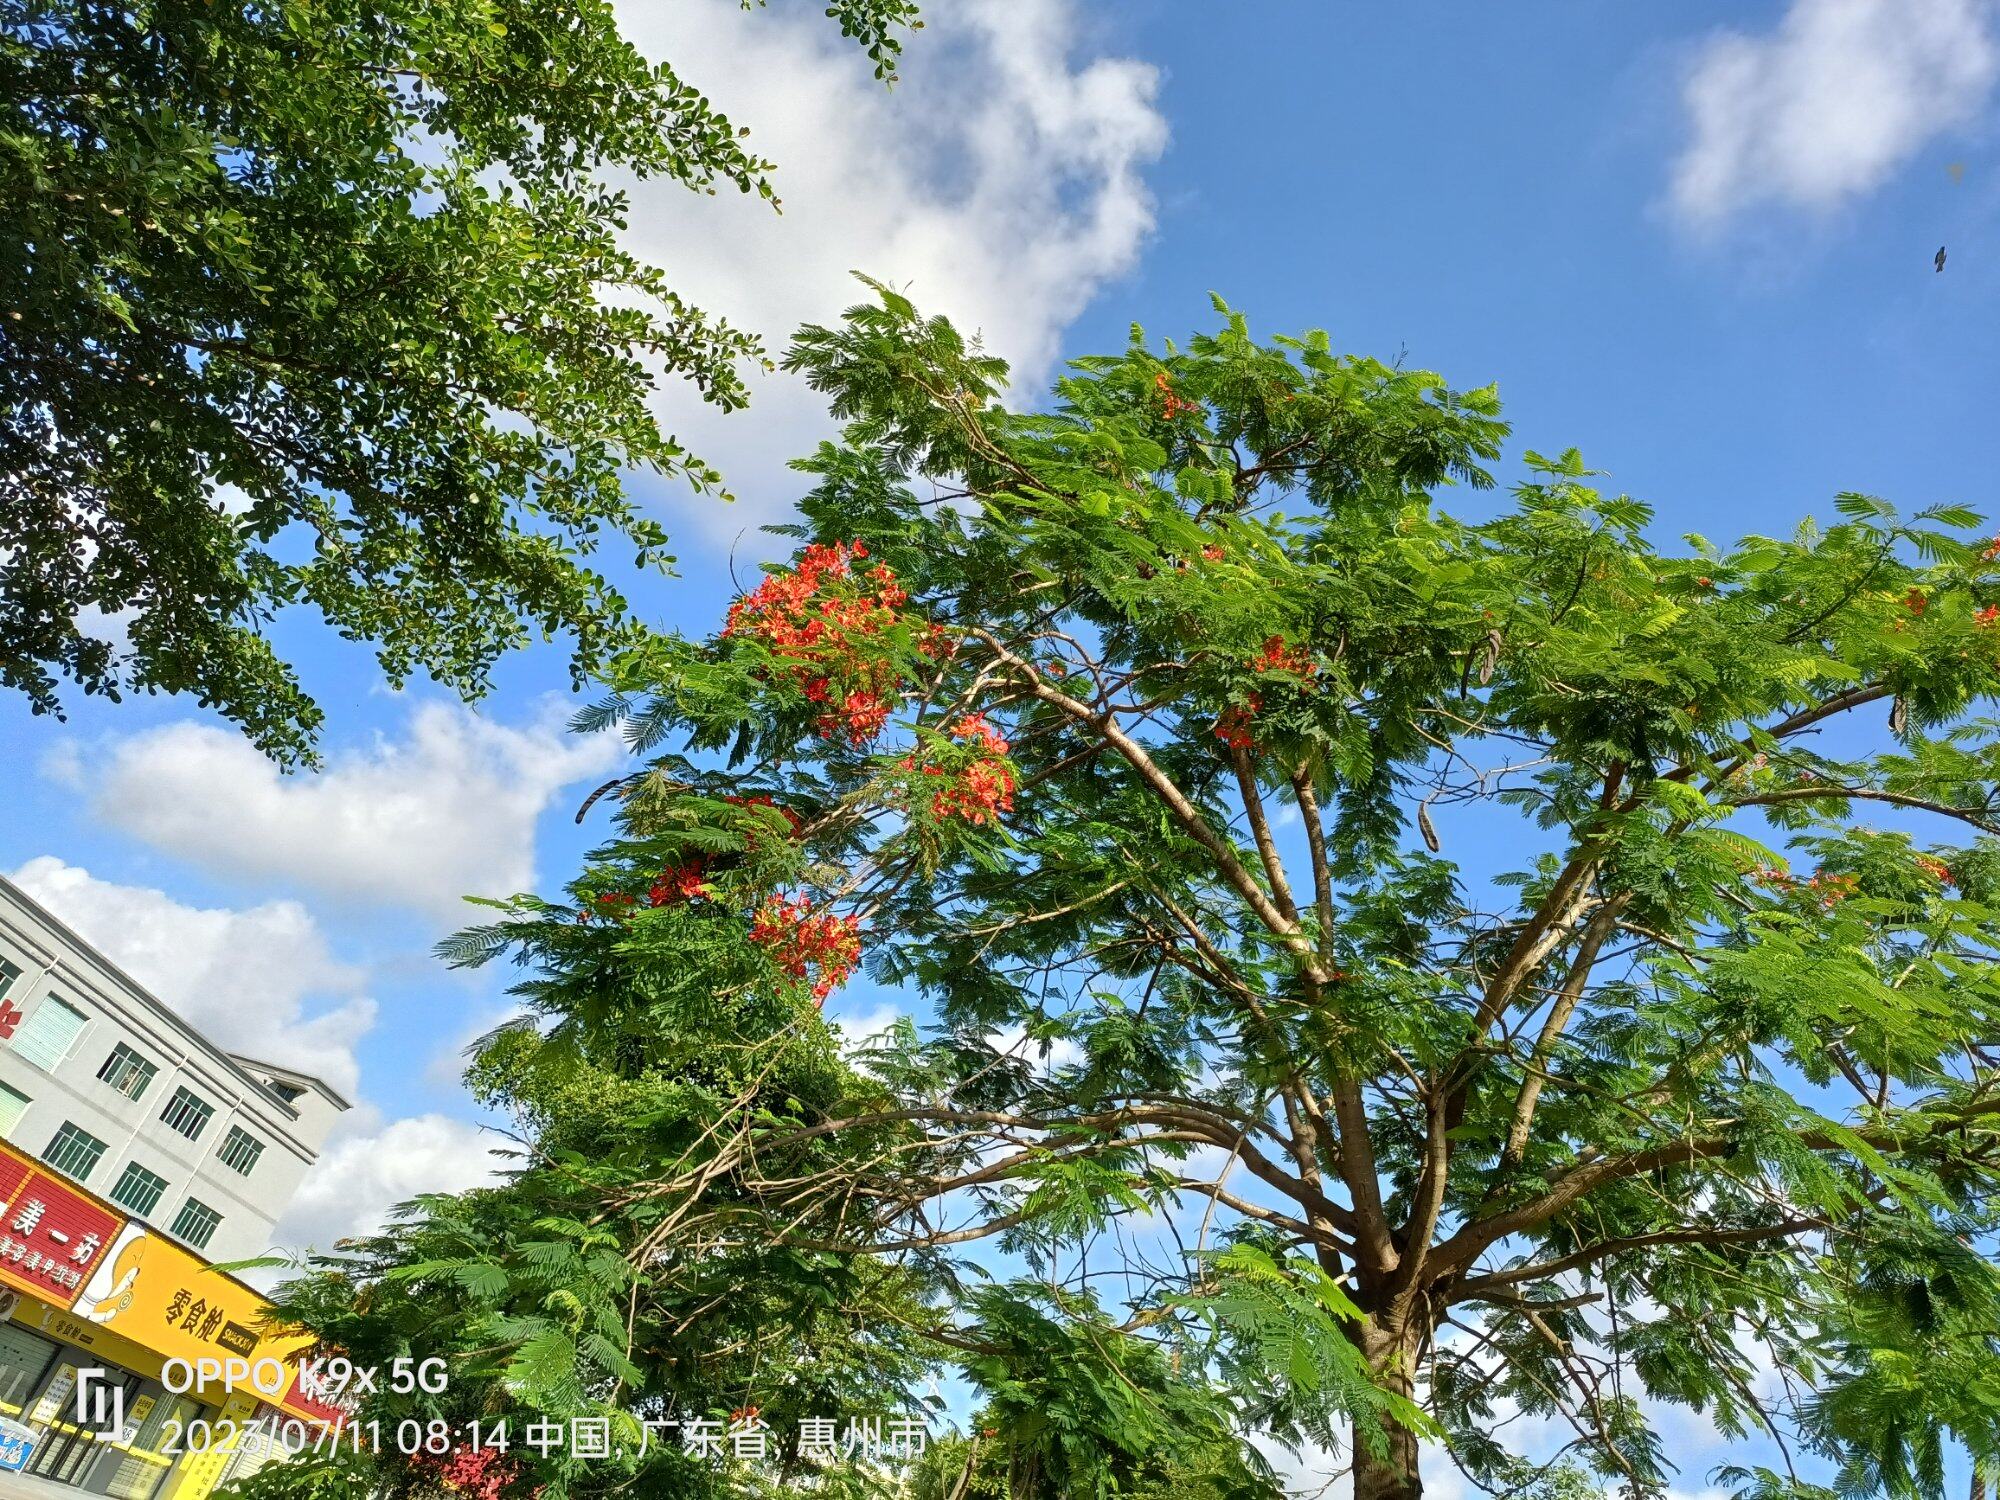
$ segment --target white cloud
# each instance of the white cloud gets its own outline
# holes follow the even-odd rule
[[[375,1022],[376,1002],[359,993],[362,971],[336,961],[311,914],[296,901],[275,900],[246,910],[190,907],[155,889],[115,884],[46,855],[21,866],[10,878],[199,1030],[241,1052],[319,1075],[343,1092],[352,1093],[358,1080],[354,1044]],[[323,997],[309,1009],[308,997]]]
[[[929,27],[910,38],[900,84],[888,90],[814,5],[746,15],[733,0],[624,5],[626,32],[650,55],[668,57],[736,121],[752,127],[751,146],[775,163],[783,213],[733,192],[699,199],[672,183],[634,185],[631,244],[665,269],[677,290],[782,348],[800,322],[829,320],[865,294],[848,273],[859,269],[908,291],[927,312],[943,312],[1014,362],[1024,400],[1033,400],[1067,326],[1105,282],[1129,269],[1153,224],[1153,203],[1141,172],[1166,146],[1166,124],[1154,105],[1157,70],[1133,59],[1078,57],[1078,0],[964,0],[928,11]],[[831,430],[820,398],[789,377],[758,379],[751,411],[726,418],[691,410],[692,400],[670,397],[666,413],[694,449],[718,464],[745,505],[731,512],[701,501],[692,514],[713,534],[727,539],[786,510],[801,488],[783,466]]]
[[[1739,210],[1766,203],[1814,211],[1830,210],[1879,185],[1892,170],[1936,136],[1968,123],[1981,110],[2000,71],[1991,0],[1792,0],[1774,32],[1757,38],[1732,29],[1718,32],[1700,49],[1683,90],[1692,136],[1673,171],[1669,204],[1684,223],[1712,228]]]
[[[572,737],[562,730],[555,707],[526,729],[501,725],[455,705],[430,703],[414,706],[401,735],[330,753],[323,773],[285,775],[233,731],[186,721],[94,746],[64,746],[43,761],[46,773],[85,792],[96,817],[160,849],[230,877],[287,882],[353,903],[415,908],[452,927],[468,919],[465,894],[508,896],[533,885],[535,823],[558,791],[615,764],[624,752],[613,736]]]
[[[513,1001],[507,1000],[483,1009],[471,1018],[430,1057],[425,1069],[425,1078],[434,1088],[451,1089],[458,1087],[469,1064],[474,1045],[493,1031],[528,1014],[525,1008]]]
[[[398,1119],[385,1125],[372,1107],[364,1106],[347,1117],[303,1183],[273,1234],[274,1243],[290,1249],[325,1248],[340,1237],[369,1234],[382,1226],[392,1206],[424,1192],[454,1192],[487,1183],[510,1164],[492,1153],[509,1145],[503,1137],[469,1123],[434,1113]]]
[[[1082,1046],[1070,1037],[1060,1036],[1045,1040],[1029,1038],[1025,1025],[1016,1024],[994,1029],[986,1035],[987,1044],[999,1054],[1027,1062],[1037,1073],[1045,1075],[1083,1063],[1086,1055]]]
[[[908,1012],[906,1008],[889,1002],[880,1002],[863,1009],[843,1009],[837,1003],[826,1012],[828,1021],[839,1028],[844,1046],[851,1051],[878,1044]]]

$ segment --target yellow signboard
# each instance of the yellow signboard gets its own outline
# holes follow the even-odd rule
[[[141,1375],[157,1379],[163,1371],[164,1356],[132,1339],[114,1333],[58,1306],[27,1297],[14,1314],[14,1321],[39,1331],[51,1339],[86,1351]]]
[[[75,1305],[76,1314],[145,1345],[172,1360],[254,1359],[274,1354],[262,1326],[267,1304],[255,1291],[227,1276],[210,1270],[205,1262],[136,1221],[124,1227]]]
[[[296,1357],[312,1340],[293,1334],[275,1335],[264,1326],[269,1304],[255,1291],[135,1221],[120,1232],[76,1303],[73,1315],[156,1352],[164,1362],[184,1361],[188,1368],[170,1388],[222,1396],[225,1370],[230,1388],[318,1418],[324,1414],[299,1400]]]

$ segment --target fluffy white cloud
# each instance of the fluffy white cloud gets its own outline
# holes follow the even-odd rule
[[[1983,106],[2000,71],[1992,0],[1793,0],[1774,31],[1758,38],[1733,30],[1720,31],[1699,50],[1683,91],[1692,136],[1674,168],[1669,200],[1678,217],[1695,228],[1712,227],[1739,210],[1764,202],[1817,211],[1833,208],[1879,185],[1890,171],[1936,136],[1970,121]]]
[[[614,736],[568,736],[555,706],[527,728],[506,727],[452,704],[415,705],[402,734],[330,754],[323,773],[286,776],[233,731],[186,721],[93,746],[67,745],[45,760],[45,771],[86,793],[95,816],[161,850],[236,878],[281,881],[359,904],[416,908],[450,927],[466,920],[465,894],[509,895],[533,884],[535,823],[557,792],[616,763],[624,753]]]
[[[668,57],[736,120],[752,126],[751,145],[774,162],[783,212],[733,193],[697,199],[673,183],[633,185],[632,246],[665,268],[678,291],[781,348],[800,322],[829,320],[865,293],[848,273],[859,269],[908,291],[927,312],[944,312],[1012,361],[1030,400],[1057,351],[1060,333],[1107,279],[1128,270],[1154,222],[1143,170],[1166,146],[1166,124],[1154,105],[1157,71],[1134,59],[1078,57],[1078,0],[963,0],[928,10],[929,27],[910,39],[900,85],[886,89],[814,5],[745,14],[734,0],[679,0],[673,5],[629,3],[622,8],[627,33],[650,55]],[[830,431],[823,400],[786,376],[759,379],[750,411],[720,418],[670,396],[666,412],[691,446],[722,468],[744,505],[733,511],[698,502],[693,516],[723,539],[787,510],[801,486],[782,466]]]
[[[115,884],[46,855],[21,866],[10,878],[196,1028],[227,1043],[230,1049],[317,1074],[343,1092],[352,1093],[358,1080],[354,1043],[375,1021],[376,1003],[359,992],[363,973],[334,959],[313,917],[296,901],[276,900],[245,910],[191,907],[156,889]]]
[[[384,1122],[373,1108],[364,1105],[349,1115],[307,1176],[273,1234],[274,1243],[292,1250],[327,1246],[340,1237],[371,1233],[383,1225],[392,1206],[422,1193],[458,1191],[490,1181],[510,1164],[493,1153],[508,1144],[502,1137],[467,1122],[432,1113]]]

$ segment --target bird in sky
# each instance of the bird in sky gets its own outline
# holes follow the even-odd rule
[[[1934,260],[1934,267],[1937,272],[1941,272],[1944,268],[1947,259],[1945,247],[1940,246],[1936,253]]]

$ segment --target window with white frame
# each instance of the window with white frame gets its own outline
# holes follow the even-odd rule
[[[111,1199],[140,1217],[150,1216],[158,1204],[167,1184],[164,1178],[135,1162],[129,1162],[108,1195]]]
[[[73,1123],[65,1121],[42,1154],[45,1162],[79,1182],[86,1181],[106,1150],[106,1143]]]
[[[264,1149],[264,1144],[239,1126],[231,1125],[219,1154],[222,1163],[243,1175],[248,1176],[254,1168]]]
[[[85,1029],[88,1020],[82,1011],[53,995],[46,995],[20,1025],[13,1038],[13,1048],[18,1055],[46,1071],[53,1071],[67,1058]]]
[[[190,1196],[186,1201],[174,1221],[168,1232],[194,1248],[203,1249],[210,1243],[215,1229],[221,1224],[222,1216],[214,1209]]]
[[[177,1086],[161,1116],[163,1123],[190,1140],[198,1139],[214,1112],[213,1106],[201,1099],[184,1086]]]
[[[125,1042],[119,1042],[96,1075],[118,1092],[133,1100],[138,1100],[157,1073],[157,1067]]]

